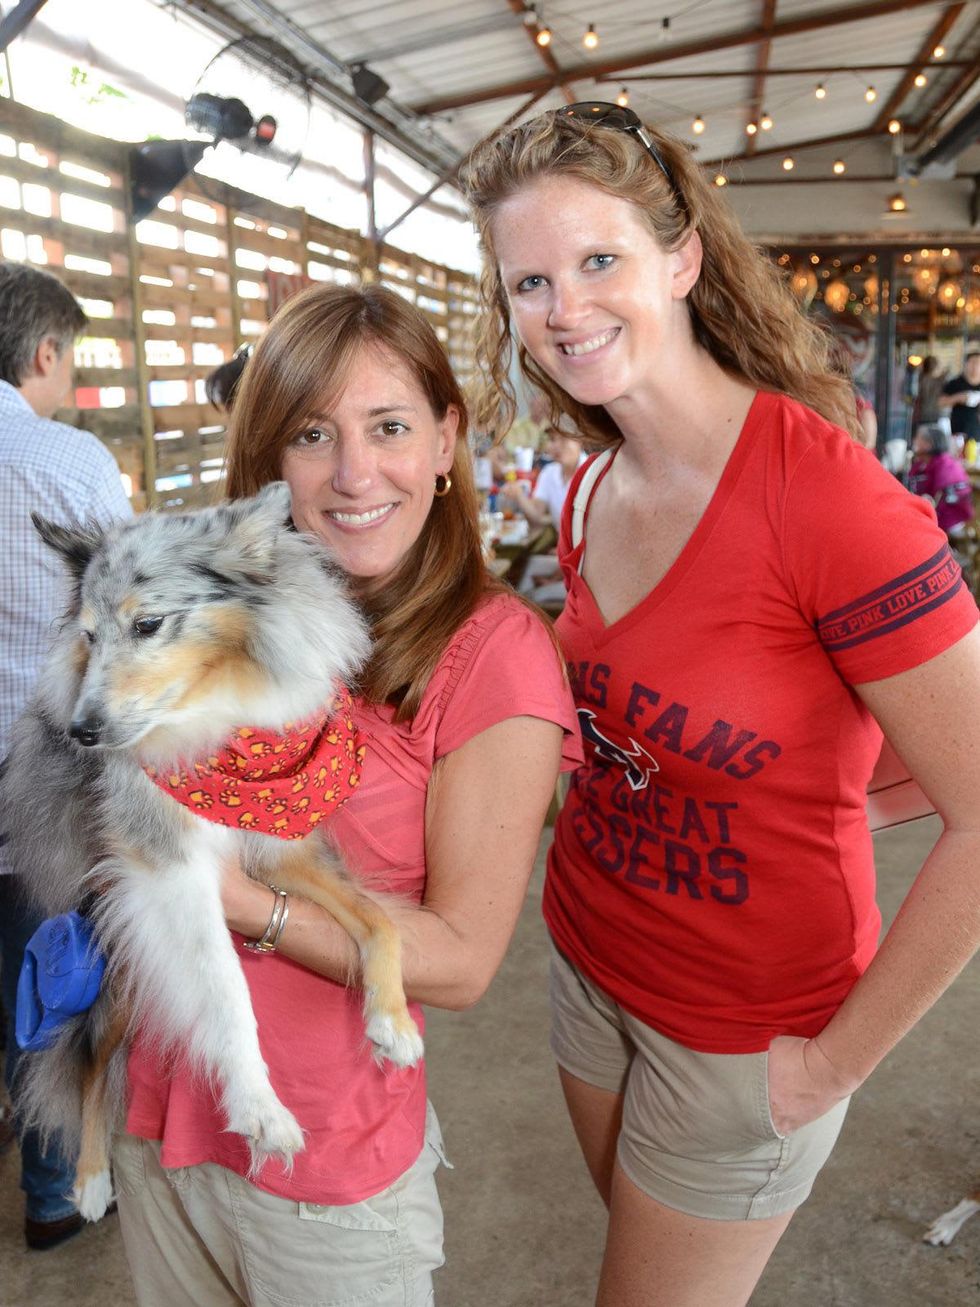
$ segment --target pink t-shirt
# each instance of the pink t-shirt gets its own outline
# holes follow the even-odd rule
[[[579,766],[582,756],[573,703],[558,657],[539,618],[508,594],[487,600],[459,629],[434,672],[414,720],[395,724],[391,707],[355,703],[355,718],[366,753],[361,782],[351,799],[331,818],[330,831],[352,869],[377,888],[388,888],[419,902],[425,882],[424,818],[428,782],[434,763],[488,727],[514,716],[536,716],[564,727],[563,770]],[[258,1022],[260,1043],[274,1089],[302,1125],[307,1141],[288,1176],[279,1161],[268,1161],[253,1181],[260,1189],[294,1200],[333,1205],[355,1203],[384,1189],[412,1164],[423,1147],[426,1095],[424,1064],[406,1070],[377,1065],[365,1037],[360,991],[343,987],[278,954],[258,957],[241,950],[242,937],[233,934]],[[213,1161],[241,1175],[248,1174],[249,1154],[242,1136],[227,1133],[215,1093],[183,1064],[168,1062],[144,1038],[130,1053],[128,1131],[144,1138],[162,1140],[162,1165],[175,1168]],[[412,1004],[412,1014],[422,1027],[421,1008]],[[480,796],[474,796],[474,820],[481,805]]]

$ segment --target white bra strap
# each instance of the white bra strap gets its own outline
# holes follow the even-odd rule
[[[574,549],[583,539],[585,518],[593,489],[599,477],[608,464],[615,450],[609,448],[598,454],[582,476],[572,506],[571,533],[571,544]]]

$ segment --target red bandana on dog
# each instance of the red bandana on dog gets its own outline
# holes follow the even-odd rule
[[[342,689],[334,703],[332,716],[326,712],[303,723],[287,723],[281,733],[246,727],[239,728],[223,748],[203,761],[192,764],[192,774],[183,770],[162,774],[148,765],[143,770],[159,787],[197,814],[219,824],[288,839],[303,839],[329,814],[344,803],[358,783],[365,750],[358,744],[350,694]]]

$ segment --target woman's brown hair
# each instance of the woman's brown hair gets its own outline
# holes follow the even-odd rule
[[[364,344],[373,344],[400,360],[418,381],[438,421],[454,406],[460,413],[449,494],[435,498],[422,532],[391,578],[362,601],[372,627],[374,653],[357,689],[371,701],[394,703],[399,721],[413,718],[429,679],[449,639],[487,591],[505,589],[485,571],[478,528],[478,505],[467,441],[466,405],[441,344],[423,315],[394,292],[377,285],[354,288],[323,284],[308,288],[282,306],[258,344],[238,388],[228,434],[227,493],[234,498],[250,495],[280,476],[283,456],[290,443],[316,413],[324,412],[342,391],[354,356]]]
[[[745,236],[715,186],[711,184],[682,142],[646,128],[671,175],[674,185],[638,141],[621,130],[548,112],[475,146],[461,174],[485,255],[482,282],[483,312],[478,326],[477,357],[482,377],[474,397],[473,417],[480,429],[500,435],[509,428],[517,408],[509,374],[514,339],[505,290],[501,282],[491,233],[496,207],[525,186],[545,176],[570,176],[635,204],[663,250],[676,251],[696,230],[703,246],[702,272],[686,298],[696,339],[724,369],[760,389],[787,393],[856,436],[859,430],[852,387],[828,368],[828,335],[802,312],[780,272]],[[517,354],[523,374],[551,400],[553,421],[566,413],[587,439],[606,446],[621,435],[604,408],[580,405],[544,373],[520,343]]]

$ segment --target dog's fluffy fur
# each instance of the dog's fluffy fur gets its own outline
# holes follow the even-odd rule
[[[147,778],[142,763],[163,769],[208,755],[241,724],[275,729],[310,716],[332,701],[337,684],[353,678],[369,652],[367,630],[320,544],[289,527],[289,488],[278,482],[251,499],[183,515],[150,514],[105,532],[34,520],[43,538],[68,562],[76,582],[73,602],[28,710],[18,724],[0,791],[0,818],[14,867],[44,914],[58,914],[88,901],[101,947],[109,959],[106,981],[93,1009],[62,1027],[53,1049],[26,1057],[21,1100],[29,1118],[77,1157],[76,1199],[84,1216],[96,1220],[111,1200],[107,1147],[122,1114],[127,1036],[142,1024],[162,1046],[180,1049],[218,1086],[229,1129],[246,1136],[255,1170],[274,1154],[288,1165],[303,1143],[301,1126],[275,1095],[261,1056],[247,986],[222,915],[220,887],[222,861],[237,856],[250,876],[315,899],[333,913],[361,948],[367,1034],[379,1055],[405,1066],[418,1060],[423,1047],[402,992],[399,937],[384,910],[349,879],[320,833],[295,842],[221,827],[191,812]],[[97,727],[98,745],[83,747],[68,731],[84,721]],[[164,617],[159,629],[145,634],[146,617]]]

